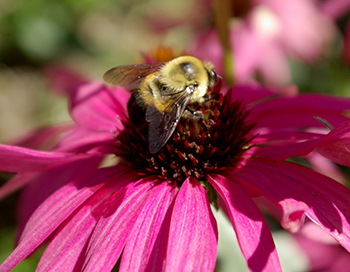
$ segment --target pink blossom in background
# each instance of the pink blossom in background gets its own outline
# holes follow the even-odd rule
[[[348,12],[349,12],[350,6],[350,1],[348,0],[317,0],[319,7],[320,5],[320,10],[324,15],[333,20],[335,20],[343,16]]]
[[[36,271],[111,271],[120,257],[120,271],[213,271],[215,267],[218,234],[210,203],[217,204],[225,210],[232,223],[241,249],[250,271],[281,271],[279,260],[270,231],[264,218],[253,199],[262,195],[282,212],[281,226],[294,233],[302,228],[306,216],[337,240],[346,250],[350,251],[350,190],[332,179],[303,166],[287,161],[291,157],[304,156],[314,151],[339,164],[350,166],[350,121],[346,114],[350,109],[350,99],[319,95],[299,95],[294,92],[274,92],[258,85],[236,86],[223,97],[220,93],[220,83],[213,88],[213,101],[207,107],[210,120],[199,134],[185,130],[187,121],[182,119],[172,138],[155,156],[149,153],[147,140],[142,126],[136,127],[129,122],[125,108],[130,94],[121,88],[110,88],[100,83],[82,80],[67,72],[59,85],[64,87],[70,95],[70,113],[75,123],[50,152],[8,145],[0,145],[0,170],[18,174],[0,190],[3,196],[26,184],[24,197],[21,201],[21,226],[17,247],[0,267],[0,271],[9,271],[44,242],[50,241]],[[108,155],[120,157],[108,166],[100,163]],[[313,116],[325,119],[336,128],[331,131]]]
[[[347,178],[338,166],[328,159],[316,152],[311,152],[313,153],[308,154],[305,158],[310,165],[312,169],[337,181],[341,183],[342,184],[346,184],[347,180]]]
[[[274,85],[285,85],[291,81],[291,74],[288,59],[293,58],[301,61],[310,62],[314,61],[326,55],[333,38],[335,29],[334,22],[327,16],[321,12],[319,4],[315,1],[295,0],[297,1],[281,0],[251,0],[251,5],[246,14],[233,18],[230,24],[230,39],[233,53],[234,73],[236,81],[241,83],[248,82],[257,74],[261,75],[266,83]],[[194,47],[193,54],[202,59],[206,59],[212,61],[216,67],[222,67],[222,50],[215,30],[213,29],[196,40]],[[239,6],[234,8],[239,10]]]
[[[298,245],[304,253],[309,259],[309,264],[308,271],[312,272],[315,271],[344,272],[349,271],[350,263],[350,254],[335,240],[325,232],[321,230],[318,226],[308,221],[300,232],[294,235]]]
[[[320,2],[320,7],[323,14],[332,20],[335,20],[341,18],[347,14],[349,12],[350,8],[350,0],[328,0]],[[343,40],[344,38],[343,45],[343,53],[344,59],[350,66],[350,22],[348,22],[346,27],[344,31]]]

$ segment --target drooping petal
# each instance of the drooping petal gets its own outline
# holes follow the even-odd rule
[[[292,163],[287,162],[271,161],[263,159],[252,158],[245,167],[235,173],[234,175],[242,178],[256,187],[271,201],[281,208],[284,213],[282,224],[285,228],[296,231],[302,226],[304,213],[313,221],[322,228],[328,232],[345,248],[350,252],[350,190],[337,182],[329,178],[302,166]]]
[[[350,166],[350,121],[347,121],[331,130],[318,144],[315,150],[332,161],[342,165]]]
[[[81,271],[107,271],[111,271],[118,260],[128,238],[131,230],[145,203],[147,198],[151,196],[153,190],[149,190],[154,183],[145,181],[138,184],[134,183],[130,183],[125,189],[124,198],[120,201],[116,203],[106,203],[106,208],[110,211],[101,217],[100,217],[92,234],[84,255],[84,262]]]
[[[101,217],[108,217],[118,206],[123,200],[126,190],[126,185],[130,182],[134,181],[137,176],[130,176],[125,178],[123,175],[116,178],[113,178],[106,182],[102,188],[95,192],[93,196],[89,199],[70,216],[68,220],[63,223],[57,231],[53,240],[51,240],[40,261],[38,266],[37,271],[60,271],[63,266],[65,271],[80,271],[82,263],[84,263],[87,244],[97,224]]]
[[[229,180],[220,175],[213,174],[207,178],[221,196],[225,203],[227,210],[238,240],[240,247],[249,267],[250,271],[282,271],[277,253],[270,230],[262,214],[256,205],[246,193],[238,186],[234,184],[234,181]]]
[[[58,166],[82,159],[88,159],[94,155],[88,154],[81,154],[59,153],[40,151],[33,150],[16,146],[0,145],[0,170],[3,171],[15,173],[31,172],[48,170]]]
[[[213,271],[215,267],[217,250],[217,243],[218,235],[216,221],[211,211],[210,205],[203,187],[197,180],[188,178],[183,184],[176,198],[171,217],[170,226],[168,230],[163,229],[163,231],[168,231],[168,241],[163,241],[163,246],[159,247],[166,249],[166,260],[163,269],[165,271]]]
[[[131,232],[124,249],[119,271],[159,271],[157,267],[162,267],[163,259],[158,258],[152,254],[156,240],[159,236],[160,229],[166,214],[177,192],[177,188],[173,185],[164,182],[156,186],[158,187],[152,192],[152,196],[148,199]]]
[[[291,157],[298,156],[303,156],[308,154],[314,150],[336,163],[343,165],[350,166],[350,121],[347,121],[338,126],[333,129],[326,135],[310,133],[310,140],[305,139],[304,141],[293,144],[288,144],[288,142],[279,141],[275,138],[270,139],[268,135],[260,135],[252,143],[259,145],[256,149],[255,155],[275,160],[284,160]],[[283,134],[270,132],[272,134],[276,134],[283,137]],[[296,137],[291,137],[291,141],[296,140]]]
[[[80,87],[72,101],[71,110],[71,115],[74,121],[78,124],[89,129],[99,131],[116,131],[116,128],[120,129],[124,128],[121,122],[125,117],[125,105],[122,105],[118,99],[118,96],[125,96],[125,89],[119,88],[120,92],[115,91],[113,92],[104,85],[98,82],[96,83],[91,83],[80,86]]]
[[[293,198],[292,193],[290,196],[286,197],[281,196],[282,192],[276,191],[274,196],[279,200],[274,202],[280,208],[283,213],[281,223],[284,228],[290,231],[295,232],[299,230],[302,226],[304,222],[305,218],[305,212],[310,208],[303,201]],[[275,186],[271,182],[267,177],[258,171],[250,171],[249,166],[247,171],[243,170],[237,172],[233,174],[228,173],[224,174],[231,179],[233,179],[243,187],[247,186],[246,183],[250,186],[255,186],[262,194],[266,196],[265,191],[269,189],[271,186]],[[255,181],[259,182],[260,187],[256,186]],[[264,186],[264,190],[260,189]],[[253,180],[255,182],[250,182]]]
[[[301,231],[293,236],[298,245],[298,246],[307,257],[309,261],[308,271],[316,271],[339,272],[347,272],[350,265],[350,254],[342,247],[330,236],[316,225],[311,222],[308,222]]]
[[[93,175],[89,175],[72,182],[69,184],[63,187],[48,198],[35,212],[30,219],[23,233],[18,245],[12,253],[0,266],[0,271],[9,271],[22,260],[35,250],[55,229],[85,201],[99,189],[108,180],[115,177],[115,176],[126,170],[122,167],[117,168],[103,169],[98,171]]]

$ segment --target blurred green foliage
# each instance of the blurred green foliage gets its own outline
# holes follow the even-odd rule
[[[350,73],[348,65],[344,62],[343,55],[342,38],[339,33],[333,44],[332,50],[329,56],[312,64],[298,62],[291,60],[291,64],[293,81],[302,92],[322,93],[345,96],[350,97]],[[343,28],[342,23],[338,27]]]
[[[54,58],[59,54],[63,53],[67,48],[72,48],[76,47],[82,50],[86,49],[77,38],[77,30],[80,18],[93,9],[100,8],[111,5],[117,1],[105,0],[100,1],[86,0],[79,0],[75,1],[71,0],[35,0],[31,1],[21,0],[15,1],[1,1],[0,6],[0,58],[6,65],[31,64],[36,65]]]
[[[108,55],[112,52],[103,52],[108,46],[108,39],[104,42],[107,36],[114,36],[109,38],[118,40],[118,44],[114,49],[121,58],[125,58],[125,52],[120,52],[119,45],[123,48],[149,48],[148,43],[145,39],[146,35],[152,36],[152,32],[128,33],[134,36],[131,41],[126,39],[125,31],[129,32],[136,28],[148,27],[144,19],[151,17],[153,8],[166,4],[179,5],[182,1],[169,0],[165,1],[157,0],[149,1],[135,0],[131,1],[113,0],[103,0],[99,1],[89,0],[33,0],[29,1],[23,0],[6,0],[0,2],[0,62],[7,66],[22,65],[40,67],[50,62],[64,58],[73,51],[77,54],[87,54],[93,57],[103,59],[104,53]],[[98,41],[99,39],[106,44],[101,46]],[[110,33],[103,35],[105,29]],[[136,45],[135,40],[141,41]],[[188,1],[189,6],[192,1]]]

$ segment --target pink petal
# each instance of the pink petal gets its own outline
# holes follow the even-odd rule
[[[291,157],[296,156],[301,156],[309,154],[310,152],[314,150],[318,142],[329,130],[327,129],[318,129],[318,132],[305,131],[301,131],[297,128],[288,128],[290,129],[276,128],[271,129],[269,128],[262,128],[258,129],[251,130],[251,137],[256,136],[251,142],[252,146],[251,151],[254,155],[262,157],[269,158],[275,160],[284,160]]]
[[[77,127],[66,135],[60,140],[55,152],[70,152],[79,153],[92,152],[90,151],[96,152],[100,152],[104,154],[109,154],[113,153],[113,145],[115,142],[115,134],[110,131],[92,131],[83,127]]]
[[[313,221],[320,226],[337,240],[345,248],[350,252],[350,190],[337,182],[329,178],[307,168],[293,163],[272,161],[262,159],[252,158],[245,167],[235,173],[233,176],[240,177],[255,186],[271,201],[281,208],[284,213],[282,223],[284,227],[292,231],[296,231],[303,225],[303,212]]]
[[[284,86],[291,82],[291,73],[288,59],[284,50],[280,44],[268,41],[267,42],[260,38],[259,51],[258,55],[259,57],[258,62],[259,70],[267,85],[278,86]]]
[[[248,105],[249,109],[251,107],[250,103],[258,103],[267,99],[278,96],[294,96],[298,94],[298,89],[294,86],[289,86],[282,88],[272,88],[270,87],[268,88],[254,82],[247,85],[237,85],[232,88],[232,97],[230,101],[235,102],[238,100],[243,102],[243,105]]]
[[[169,242],[163,241],[164,250],[167,242],[166,261],[163,268],[166,271],[213,271],[215,267],[217,248],[217,241],[218,237],[216,221],[211,211],[210,205],[203,187],[197,180],[188,178],[183,184],[176,198],[174,207],[171,218],[169,232]]]
[[[18,146],[32,149],[47,150],[51,150],[54,148],[62,134],[67,132],[75,126],[72,124],[67,124],[63,125],[49,127],[45,127],[37,129],[28,133],[22,137],[11,143],[11,145],[15,145]]]
[[[203,35],[198,38],[196,44],[194,45],[194,49],[192,53],[193,56],[203,60],[210,61],[214,64],[215,68],[216,71],[218,75],[223,75],[224,73],[223,69],[222,68],[224,67],[223,60],[223,51],[216,31],[214,30],[210,30]]]
[[[149,190],[154,183],[144,181],[138,184],[131,183],[126,187],[123,193],[124,197],[121,199],[116,199],[109,203],[105,203],[105,208],[110,212],[101,217],[100,217],[87,245],[86,252],[84,255],[84,263],[82,267],[82,271],[101,271],[101,269],[105,271],[111,271],[115,265],[119,258],[136,220],[140,213],[147,198],[152,195],[153,190]]]
[[[121,167],[117,168],[102,169],[98,171],[93,175],[89,175],[83,178],[77,180],[63,187],[52,195],[37,209],[28,222],[28,223],[19,242],[19,244],[11,254],[0,266],[0,271],[9,271],[22,260],[35,250],[57,227],[85,201],[104,185],[107,180],[116,176],[120,172],[125,170]]]
[[[262,214],[256,205],[246,193],[238,186],[234,184],[234,180],[228,180],[223,176],[214,174],[208,177],[209,182],[211,183],[224,200],[229,216],[235,230],[240,247],[248,265],[250,271],[282,271],[281,268],[277,252],[272,237],[271,232]]]
[[[112,94],[118,101],[124,110],[125,109],[127,108],[127,104],[130,98],[131,94],[131,92],[122,88],[118,87],[113,87],[115,88],[109,88],[109,89]],[[122,117],[124,117],[123,115]]]
[[[325,157],[315,152],[311,152],[306,158],[308,162],[311,166],[311,168],[322,174],[327,176],[341,183],[341,184],[345,184],[347,179],[345,175],[341,169],[334,163]]]
[[[24,173],[22,174],[18,174],[16,175],[10,180],[1,187],[0,188],[0,200],[5,197],[33,181],[33,177],[34,178],[39,174],[37,173]]]
[[[329,129],[325,129],[317,128],[318,131],[302,130],[299,128],[260,128],[256,129],[256,128],[250,133],[254,135],[259,134],[255,139],[254,137],[253,143],[278,146],[278,144],[283,145],[286,143],[292,143],[303,142],[309,140],[318,139],[322,137],[329,132]]]
[[[0,145],[0,170],[3,171],[15,173],[29,172],[42,171],[49,169],[78,160],[91,158],[92,155],[86,154],[55,153],[51,152],[39,151],[14,146]]]
[[[263,2],[269,6],[278,17],[283,30],[279,33],[278,37],[285,51],[290,55],[306,61],[314,61],[322,55],[328,47],[333,39],[334,31],[334,24],[319,11],[316,3],[321,1],[313,1],[295,0],[291,2],[287,0],[281,0],[277,1],[273,0],[263,0]],[[291,16],[294,14],[298,14],[298,20],[295,20],[295,16]]]
[[[281,222],[282,226],[286,229],[290,231],[295,232],[299,230],[303,225],[305,219],[304,212],[308,210],[309,208],[303,201],[299,201],[292,197],[293,196],[287,197],[280,196],[281,192],[279,191],[275,193],[278,200],[273,201],[281,210],[283,212],[283,216]],[[244,181],[252,186],[257,185],[251,181],[255,178],[262,184],[260,187],[256,186],[261,192],[264,196],[268,198],[265,191],[274,186],[268,178],[261,173],[256,171],[250,171],[250,167],[248,167],[245,172],[244,170],[237,172],[239,173],[232,174],[232,176],[228,175],[231,179],[233,179],[237,182],[241,182],[244,187]],[[260,189],[263,184],[264,190]]]
[[[118,88],[112,91],[104,85],[100,83],[90,83],[81,86],[72,101],[71,110],[71,114],[74,121],[78,124],[89,129],[99,131],[116,131],[116,128],[120,129],[123,128],[121,121],[125,119],[126,105],[122,105],[119,100],[118,97],[130,96],[123,88]]]
[[[126,245],[124,249],[119,271],[159,271],[158,267],[162,267],[163,260],[153,253],[156,240],[159,236],[159,232],[167,212],[177,192],[176,186],[163,182],[157,186],[143,208],[143,209],[137,219],[133,228],[130,232],[130,236],[127,241]]]
[[[38,266],[37,271],[61,271],[63,266],[65,271],[80,271],[85,258],[86,248],[89,241],[98,221],[103,217],[109,217],[111,213],[113,213],[123,199],[125,192],[125,185],[134,180],[135,176],[129,177],[120,181],[118,180],[124,177],[119,176],[119,177],[110,179],[89,199],[67,220],[61,225],[56,233],[54,238],[50,243],[42,257]]]
[[[36,209],[52,194],[60,188],[70,182],[95,171],[98,167],[102,158],[93,158],[92,159],[73,162],[67,165],[61,166],[54,169],[42,172],[37,174],[26,187],[22,190],[18,205],[18,210],[17,217],[18,217],[17,236],[19,237],[29,219]],[[32,198],[35,194],[36,198]]]
[[[322,123],[313,118],[316,116],[320,117],[328,121],[331,125],[336,126],[348,120],[344,113],[350,109],[350,99],[333,97],[324,95],[305,94],[294,97],[282,97],[265,101],[256,105],[252,108],[247,120],[250,122],[258,122],[257,127],[266,127],[270,128],[277,127],[325,127]]]
[[[252,151],[255,151],[253,155],[266,158],[273,160],[284,160],[296,156],[304,156],[308,154],[314,150],[317,146],[320,140],[310,140],[304,142],[292,144],[283,143],[283,142],[278,145],[269,145],[263,146],[253,147]]]
[[[81,75],[74,71],[68,68],[60,66],[52,66],[47,68],[44,72],[49,82],[49,83],[52,87],[53,88],[60,93],[67,95],[71,95],[76,92],[79,87],[80,86],[88,82],[88,80]]]
[[[0,200],[5,197],[23,187],[33,182],[42,179],[43,181],[35,190],[26,204],[27,208],[29,203],[31,204],[38,199],[37,198],[33,199],[32,196],[39,192],[37,190],[42,190],[45,185],[50,188],[49,191],[54,192],[58,187],[56,186],[61,186],[63,181],[68,182],[73,179],[67,177],[68,172],[70,173],[75,172],[80,174],[86,172],[86,169],[96,169],[98,165],[103,158],[101,157],[92,157],[88,159],[74,161],[66,165],[59,166],[54,169],[48,170],[49,172],[48,177],[44,177],[46,172],[35,172],[21,173],[16,175],[6,183],[0,188]],[[43,195],[43,192],[40,192],[39,195]],[[62,180],[62,175],[66,178]],[[81,165],[82,169],[77,166]],[[66,170],[62,172],[62,168]],[[21,199],[24,198],[22,194]],[[56,182],[52,181],[56,179]]]
[[[337,19],[345,14],[349,11],[350,7],[350,1],[348,0],[326,0],[321,2],[320,3],[320,11],[324,14],[328,16],[330,18],[334,20]]]
[[[230,32],[230,38],[232,46],[233,53],[234,59],[234,63],[235,81],[246,83],[251,79],[253,74],[256,69],[257,64],[259,56],[259,46],[257,42],[257,37],[249,24],[242,23],[238,27],[232,26]]]
[[[316,149],[316,151],[336,163],[343,165],[350,166],[350,121],[347,121],[331,130],[319,143]]]

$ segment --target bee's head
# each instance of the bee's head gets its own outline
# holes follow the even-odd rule
[[[196,58],[191,56],[182,56],[171,61],[162,68],[160,82],[167,88],[172,89],[176,91],[184,90],[187,86],[192,86],[199,90],[200,96],[209,88],[213,87],[217,80],[217,75],[214,70],[212,64],[208,62],[203,62]]]
[[[197,59],[193,57],[187,57],[186,61],[180,63],[179,66],[182,73],[186,78],[189,82],[193,83],[194,81],[195,85],[203,84],[207,82],[206,87],[210,88],[214,86],[216,84],[218,76],[215,71],[213,65],[209,62],[202,62]]]
[[[214,86],[217,82],[218,78],[220,78],[215,71],[214,68],[213,64],[209,62],[203,62],[203,66],[205,69],[207,73],[208,79],[208,88],[210,88]]]

